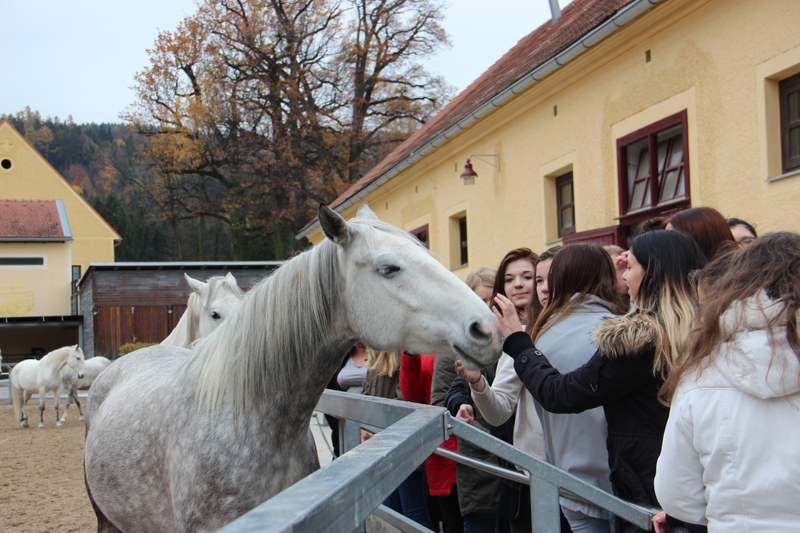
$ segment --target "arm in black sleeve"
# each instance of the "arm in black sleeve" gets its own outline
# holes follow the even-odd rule
[[[448,391],[445,398],[444,405],[448,410],[452,416],[456,416],[460,408],[464,403],[474,407],[471,397],[468,381],[460,377],[456,377]]]
[[[521,331],[513,334],[506,339],[503,350],[515,360],[515,370],[523,383],[533,397],[538,402],[548,411],[556,413],[577,413],[612,402],[639,388],[644,383],[643,372],[651,372],[651,358],[638,354],[627,357],[610,359],[598,351],[584,366],[562,375],[550,363],[542,352],[536,348],[529,336]]]

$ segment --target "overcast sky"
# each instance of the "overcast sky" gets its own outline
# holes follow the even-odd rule
[[[148,64],[146,49],[152,47],[159,30],[173,30],[184,17],[194,12],[195,0],[79,0],[72,2],[61,0],[0,0],[0,17],[4,22],[0,37],[0,113],[15,114],[28,106],[45,116],[65,118],[71,114],[75,122],[120,122],[118,114],[133,102],[133,76]],[[453,46],[427,61],[428,70],[441,75],[460,91],[465,88],[522,38],[550,18],[549,0],[450,0],[444,24]],[[559,0],[563,8],[570,0]]]

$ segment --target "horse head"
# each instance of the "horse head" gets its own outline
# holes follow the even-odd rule
[[[196,321],[193,325],[194,333],[192,340],[205,337],[217,328],[242,299],[244,294],[233,275],[229,272],[226,276],[215,276],[204,282],[194,279],[184,273],[187,281],[192,290],[195,297],[190,299],[193,309],[186,311],[191,312]]]
[[[356,337],[372,348],[381,351],[404,350],[460,358],[465,367],[475,369],[487,366],[496,361],[502,353],[502,336],[497,319],[483,301],[464,283],[434,258],[416,237],[379,219],[366,204],[362,204],[355,219],[348,221],[323,204],[319,210],[320,225],[325,235],[337,246],[344,283],[343,301],[348,322]]]
[[[81,348],[77,345],[69,346],[69,353],[67,357],[67,366],[77,374],[78,379],[83,378],[85,371],[84,354]]]

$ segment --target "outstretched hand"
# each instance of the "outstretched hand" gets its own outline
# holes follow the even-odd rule
[[[516,308],[512,302],[506,297],[500,294],[496,294],[495,299],[496,305],[492,307],[492,311],[499,320],[503,336],[507,337],[513,333],[523,331]]]
[[[483,392],[485,389],[484,380],[481,379],[481,372],[478,370],[469,370],[463,367],[459,357],[455,359],[455,368],[458,376],[469,382],[472,389],[478,392]]]
[[[652,522],[653,520],[654,530],[657,533],[668,533],[672,529],[666,522],[666,512],[662,511],[653,517]]]
[[[472,406],[466,403],[461,405],[456,415],[456,419],[460,420],[468,424],[472,425],[474,421],[474,411]]]

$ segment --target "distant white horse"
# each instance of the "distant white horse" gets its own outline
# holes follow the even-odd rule
[[[192,351],[166,346],[151,346],[117,360],[92,384],[86,409],[85,480],[101,532],[215,531],[319,468],[319,462],[308,422],[326,384],[357,339],[380,351],[407,350],[459,358],[472,370],[490,365],[500,356],[502,339],[497,320],[482,300],[439,262],[410,234],[381,221],[364,205],[350,223],[324,205],[319,210],[320,225],[328,239],[292,259],[251,289],[227,320],[212,334],[194,344]]]
[[[65,404],[64,413],[61,418],[61,422],[65,422],[68,414],[68,409],[71,403],[75,403],[79,411],[79,419],[84,421],[84,416],[78,396],[78,391],[83,390],[88,390],[99,374],[109,366],[111,361],[103,356],[96,356],[85,360],[85,368],[83,377],[79,378],[74,370],[68,366],[64,366],[61,372],[62,376],[62,384],[59,396],[66,392],[67,397]]]
[[[39,393],[40,414],[39,428],[44,428],[43,415],[45,407],[45,397],[47,393],[53,391],[55,399],[56,426],[60,428],[61,424],[59,418],[59,392],[62,382],[61,370],[67,365],[74,370],[78,378],[83,377],[84,371],[84,355],[80,347],[73,345],[57,349],[47,354],[40,360],[30,359],[22,361],[15,365],[9,376],[15,415],[23,428],[28,427],[28,419],[25,408],[33,393]]]
[[[205,337],[218,327],[242,299],[244,294],[233,275],[229,273],[225,276],[214,276],[206,282],[196,280],[184,273],[185,278],[192,290],[187,303],[187,307],[179,322],[170,334],[161,344],[188,348],[195,340]]]

